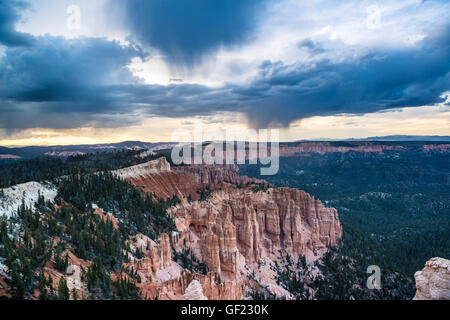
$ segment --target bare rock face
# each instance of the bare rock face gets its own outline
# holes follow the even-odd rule
[[[245,294],[243,288],[242,282],[234,280],[235,281],[224,281],[220,283],[216,283],[217,275],[218,274],[211,272],[206,275],[202,275],[198,277],[203,289],[204,294],[210,300],[240,300]]]
[[[236,184],[268,183],[262,180],[239,175],[237,166],[214,166],[202,165],[184,166],[172,168],[165,158],[162,158],[134,166],[113,171],[114,174],[131,183],[145,192],[152,193],[161,198],[169,198],[176,195],[180,198],[189,197],[196,200],[200,197],[197,192],[200,187],[207,187],[211,189],[215,189],[219,187],[221,183],[228,182]]]
[[[192,165],[188,166],[184,166],[175,168],[176,172],[182,173],[188,176],[190,180],[195,182],[198,186],[207,186],[213,190],[223,182],[228,182],[236,184],[244,184],[244,185],[252,183],[267,183],[266,181],[245,176],[240,176],[238,172],[239,171],[238,167],[234,165],[224,166],[200,165]]]
[[[113,171],[114,174],[131,183],[145,192],[154,193],[157,197],[165,199],[175,196],[181,197],[190,195],[196,197],[197,185],[185,175],[172,171],[170,165],[165,158],[158,159],[134,166]]]
[[[208,203],[192,203],[173,208],[173,217],[182,219],[185,227],[195,234],[195,238],[201,239],[198,244],[203,261],[211,271],[219,272],[223,271],[237,273],[237,253],[244,255],[246,263],[254,263],[267,256],[275,256],[278,250],[283,250],[289,254],[304,255],[309,251],[320,250],[337,244],[342,236],[342,230],[336,210],[332,208],[325,208],[322,203],[302,191],[286,188],[272,188],[264,192],[256,193],[250,190],[237,188],[217,191],[210,199]],[[194,247],[197,243],[191,243]]]
[[[208,300],[203,294],[203,290],[202,286],[199,281],[195,280],[193,280],[189,285],[187,288],[183,297],[186,300]]]
[[[161,234],[157,243],[146,236],[141,234],[138,234],[127,241],[133,253],[138,249],[143,253],[143,258],[140,259],[130,256],[131,262],[125,267],[131,267],[138,272],[144,284],[164,281],[180,274],[180,268],[176,265],[172,259],[172,253],[169,234]]]
[[[416,288],[417,290],[414,300],[450,300],[450,260],[439,258],[433,258],[427,261],[424,269],[415,273]]]
[[[159,243],[161,248],[161,264],[163,268],[166,267],[170,266],[170,265],[172,261],[172,252],[171,250],[169,236],[166,234],[162,234],[159,239]]]

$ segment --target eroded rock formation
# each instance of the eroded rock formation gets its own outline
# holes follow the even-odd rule
[[[271,188],[266,191],[255,192],[248,189],[228,188],[215,192],[208,202],[182,204],[173,208],[171,213],[176,219],[177,227],[183,231],[189,229],[195,236],[187,241],[195,251],[199,252],[202,259],[212,271],[236,273],[238,268],[237,263],[237,254],[243,255],[247,264],[256,262],[263,258],[275,256],[280,249],[291,255],[303,256],[315,250],[324,249],[329,246],[336,245],[342,236],[342,230],[336,210],[331,208],[325,208],[322,203],[302,191],[285,188]],[[198,241],[189,240],[193,238]]]
[[[183,294],[184,299],[189,300],[208,300],[203,294],[203,290],[202,286],[198,280],[193,280],[186,289],[184,296]]]
[[[433,258],[427,261],[424,269],[415,273],[416,288],[417,290],[414,300],[450,300],[450,260],[439,258]]]
[[[206,186],[210,188],[214,189],[219,186],[223,182],[230,182],[234,184],[241,185],[247,185],[251,183],[267,183],[266,181],[239,175],[239,169],[236,165],[222,166],[196,165],[186,166],[176,167],[174,170],[177,172],[182,173],[188,176],[190,180],[194,182],[197,186]]]
[[[201,165],[183,166],[172,168],[165,158],[154,160],[138,165],[114,171],[112,172],[145,192],[152,193],[161,198],[169,198],[176,195],[180,198],[189,197],[196,201],[199,198],[198,189],[202,187],[207,187],[210,189],[215,189],[220,187],[222,183],[227,182],[240,185],[247,185],[253,183],[262,183],[269,184],[265,181],[238,175],[238,166],[215,166]]]
[[[178,231],[170,235],[162,235],[158,244],[146,238],[132,240],[131,247],[140,247],[145,257],[138,261],[131,262],[143,280],[141,287],[147,296],[163,299],[181,299],[185,297],[188,286],[195,279],[201,284],[203,295],[209,299],[240,299],[246,296],[248,287],[260,286],[275,296],[290,298],[290,294],[276,283],[275,263],[281,265],[287,256],[296,263],[299,257],[306,256],[308,260],[317,259],[330,246],[336,245],[341,240],[342,230],[336,209],[326,208],[321,202],[302,191],[288,188],[270,188],[265,181],[239,176],[236,168],[207,166],[185,166],[174,169],[162,158],[139,166],[118,170],[116,173],[134,185],[141,187],[144,191],[167,197],[175,194],[181,198],[181,203],[169,209],[168,213],[175,221]],[[207,266],[208,274],[198,274],[182,268],[172,258],[171,245],[178,253],[188,249],[194,258]],[[192,192],[204,186],[209,187],[211,191],[206,200],[197,201]],[[187,186],[182,186],[183,181],[189,181]]]

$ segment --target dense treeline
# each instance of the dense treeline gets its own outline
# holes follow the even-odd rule
[[[112,213],[123,221],[123,225],[120,230],[124,236],[139,233],[144,234],[155,240],[161,233],[176,230],[175,224],[171,218],[166,215],[166,209],[178,203],[179,199],[175,196],[165,201],[143,193],[132,186],[128,183],[117,178],[109,172],[99,172],[95,174],[76,174],[60,180],[58,191],[58,196],[71,204],[81,211],[88,210],[92,210],[92,204],[96,204],[103,209]]]
[[[369,289],[367,286],[368,277],[373,274],[367,272],[369,266],[376,265],[370,262],[377,261],[382,261],[383,257],[375,250],[370,258],[363,255],[366,251],[352,252],[346,246],[330,249],[316,264],[321,273],[319,277],[313,279],[311,286],[315,291],[314,297],[317,299],[329,300],[338,299],[343,299],[347,300],[352,297],[358,300],[364,299],[405,300],[410,300],[413,296],[415,292],[415,284],[413,278],[409,277],[402,272],[398,272],[394,269],[390,269],[389,264],[380,264],[381,274],[380,289]]]
[[[31,181],[53,181],[54,179],[64,175],[68,175],[76,173],[86,173],[95,171],[114,170],[119,168],[131,166],[139,163],[151,160],[159,156],[150,155],[144,158],[135,157],[142,151],[132,150],[119,150],[121,151],[96,153],[83,155],[71,156],[67,158],[63,158],[46,156],[2,164],[0,166],[0,188],[5,188],[14,185]]]
[[[423,268],[426,261],[435,256],[450,259],[450,157],[448,153],[426,153],[419,151],[413,151],[374,153],[333,153],[322,155],[310,154],[306,157],[280,158],[280,170],[278,175],[263,177],[275,185],[302,189],[323,201],[325,205],[337,208],[344,232],[342,245],[325,256],[319,267],[325,276],[310,284],[316,288],[315,298],[324,299],[347,299],[351,296],[357,299],[411,299],[415,293],[413,273]],[[366,286],[367,275],[366,270],[369,265],[379,265],[382,276],[382,290],[368,290]],[[259,166],[240,166],[240,173],[258,177]],[[287,287],[290,281],[285,281]]]

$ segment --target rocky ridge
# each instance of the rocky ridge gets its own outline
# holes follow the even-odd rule
[[[165,199],[174,196],[182,197],[186,195],[195,195],[198,187],[185,175],[181,175],[171,170],[170,164],[163,158],[151,161],[145,163],[130,167],[113,171],[113,173],[119,177],[128,181],[145,192],[149,193],[153,193],[158,197]]]
[[[231,166],[227,167],[221,166],[211,166],[203,165],[183,166],[172,168],[165,158],[158,159],[134,166],[113,171],[114,174],[131,183],[145,192],[152,193],[159,197],[164,199],[176,196],[180,198],[189,197],[195,200],[199,199],[198,189],[202,187],[207,187],[211,189],[216,189],[224,182],[232,182],[236,184],[264,183],[269,184],[265,181],[238,175],[238,166]]]
[[[277,280],[277,267],[285,267],[287,257],[296,267],[299,257],[306,256],[308,262],[316,260],[331,246],[338,244],[343,236],[336,209],[327,208],[318,200],[300,190],[272,187],[266,181],[240,176],[236,166],[183,166],[172,168],[165,158],[114,171],[114,174],[146,192],[162,198],[178,197],[180,201],[166,211],[174,221],[178,231],[167,234],[163,233],[155,241],[140,233],[129,237],[126,243],[128,260],[110,274],[113,281],[131,274],[139,275],[138,285],[142,297],[164,299],[188,299],[235,300],[248,298],[252,291],[264,292],[276,297],[290,299],[294,298]],[[54,201],[58,191],[53,185],[32,182],[1,190],[0,215],[12,216],[22,203],[32,209],[40,194],[46,200]],[[74,254],[74,249],[68,246],[62,255],[68,254],[68,267],[65,272],[56,270],[54,259],[50,259],[42,269],[45,277],[52,278],[52,287],[57,288],[60,278],[65,277],[69,291],[75,291],[81,299],[89,294],[82,274],[93,262],[89,260],[82,260]],[[113,229],[119,230],[120,217],[105,211],[92,202],[92,213],[106,222],[110,221]],[[31,297],[37,299],[39,291],[31,293]],[[4,284],[0,284],[0,290],[7,290]]]

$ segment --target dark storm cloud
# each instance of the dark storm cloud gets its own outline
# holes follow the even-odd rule
[[[107,100],[102,88],[106,86],[133,81],[133,77],[125,67],[133,57],[141,55],[139,51],[130,46],[124,47],[117,43],[98,38],[84,38],[69,40],[59,37],[44,36],[35,38],[34,44],[26,47],[8,47],[5,52],[5,56],[0,59],[0,95],[6,98],[21,101],[63,101],[98,102]]]
[[[272,124],[287,126],[294,120],[316,116],[343,114],[362,114],[402,107],[411,107],[436,104],[444,101],[442,94],[450,89],[450,27],[446,26],[423,41],[422,46],[403,50],[374,52],[356,60],[336,63],[325,59],[310,65],[287,65],[267,62],[262,65],[259,79],[247,87],[240,87],[233,89],[240,95],[249,99],[247,111],[249,121],[253,126],[262,127]]]
[[[146,106],[146,112],[156,115],[175,117],[209,115],[219,111],[240,111],[245,113],[250,124],[255,127],[286,126],[296,120],[310,117],[343,114],[361,114],[391,110],[396,108],[421,106],[444,102],[443,93],[450,89],[450,50],[449,27],[447,26],[433,33],[418,46],[402,50],[373,52],[357,59],[352,59],[342,62],[336,62],[326,59],[318,60],[313,63],[287,65],[282,62],[266,62],[261,64],[259,75],[255,81],[246,85],[237,85],[229,84],[219,89],[212,89],[197,85],[148,86],[121,88],[128,101]],[[321,48],[320,44],[303,43],[309,48]]]
[[[71,127],[78,122],[72,117],[65,117],[63,113],[81,113],[96,114],[100,113],[111,114],[121,112],[117,103],[118,97],[108,90],[111,86],[136,81],[126,67],[133,57],[142,55],[140,51],[130,46],[124,47],[117,43],[98,38],[83,38],[68,40],[61,37],[44,36],[34,38],[33,44],[28,46],[11,46],[6,48],[4,57],[0,57],[0,110],[2,114],[0,120],[0,127],[7,128],[18,128],[37,127],[47,123],[47,127]],[[51,121],[49,114],[61,114],[60,121]],[[16,110],[11,110],[13,102]],[[89,115],[85,115],[82,119],[86,119]]]
[[[27,8],[27,4],[23,1],[9,0],[0,0],[0,44],[11,46],[18,46],[27,45],[32,42],[32,36],[24,33],[18,32],[15,29],[15,25],[20,19],[20,10]]]
[[[82,127],[109,128],[125,127],[136,124],[137,120],[133,115],[129,114],[120,115],[120,119],[118,119],[119,113],[95,113],[72,111],[68,110],[62,112],[58,110],[58,104],[50,103],[54,107],[49,109],[49,103],[24,103],[17,106],[17,102],[15,110],[8,110],[0,112],[0,128],[5,129],[8,136],[26,129],[35,128],[64,129],[74,129]],[[20,110],[16,108],[20,107]]]
[[[1,36],[0,40],[7,46],[0,58],[0,127],[11,131],[29,128],[74,128],[88,126],[103,128],[136,124],[145,117],[154,116],[183,117],[212,115],[221,111],[239,111],[246,114],[249,122],[253,127],[287,126],[295,120],[316,116],[343,114],[361,114],[398,108],[428,105],[443,102],[442,94],[450,89],[450,34],[449,25],[432,34],[418,45],[402,50],[376,51],[359,58],[353,58],[337,62],[316,57],[315,62],[292,64],[268,61],[260,65],[258,77],[250,83],[243,85],[227,84],[220,88],[209,88],[205,86],[185,83],[168,85],[146,85],[139,82],[126,67],[134,57],[145,58],[145,54],[135,45],[123,46],[118,43],[98,38],[79,38],[69,40],[61,37],[24,35],[31,41],[18,42],[22,34],[15,33],[14,24],[18,19],[17,10],[24,7],[20,2],[5,2],[1,0],[2,10],[1,30],[9,30],[9,44]],[[183,27],[188,19],[198,18],[200,6],[207,4],[201,0],[188,11],[183,3],[179,8],[187,11],[188,18],[175,23],[176,14],[166,16],[168,25],[174,24],[179,29],[163,30],[167,44],[149,31],[150,37],[155,37],[161,41],[160,48],[174,53],[173,48],[183,51],[182,56],[197,57],[218,45],[236,43],[241,40],[240,35],[227,35],[232,30],[238,33],[249,29],[245,22],[239,23],[255,3],[247,2],[239,8],[225,9],[225,13],[213,15],[217,21],[229,21],[229,10],[235,10],[237,26],[230,22],[223,22],[227,28],[210,28],[211,33],[195,29],[199,27],[199,21],[193,26]],[[298,46],[314,53],[322,53],[321,44],[306,39]],[[163,6],[160,12],[166,12],[176,1],[152,1],[153,5]],[[149,2],[132,1],[133,5],[141,4],[142,11],[149,10]],[[141,37],[146,34],[147,27],[154,27],[152,23],[143,27]],[[184,36],[191,39],[194,44],[179,40]],[[205,28],[212,23],[212,18],[207,16]],[[237,6],[242,1],[233,1],[231,7]],[[224,2],[218,0],[217,5],[224,6]],[[205,39],[201,38],[202,32],[207,34]],[[189,29],[195,35],[187,35]],[[194,60],[182,60],[189,63]],[[161,3],[167,3],[167,8]]]
[[[118,5],[125,16],[126,25],[134,36],[143,43],[159,49],[171,63],[187,65],[191,65],[199,60],[205,55],[223,45],[226,46],[238,44],[245,42],[256,24],[257,14],[262,12],[266,1],[256,0],[240,0],[236,1],[222,0],[197,0],[193,1],[179,0],[130,0],[126,1],[118,0],[111,0],[114,5]]]
[[[174,85],[165,86],[159,85],[138,85],[116,86],[109,89],[119,97],[121,105],[127,105],[127,110],[133,107],[144,115],[153,116],[178,117],[186,117],[204,115],[212,115],[220,111],[242,111],[241,97],[233,92],[232,88],[216,89],[212,89],[201,85],[193,84]]]

